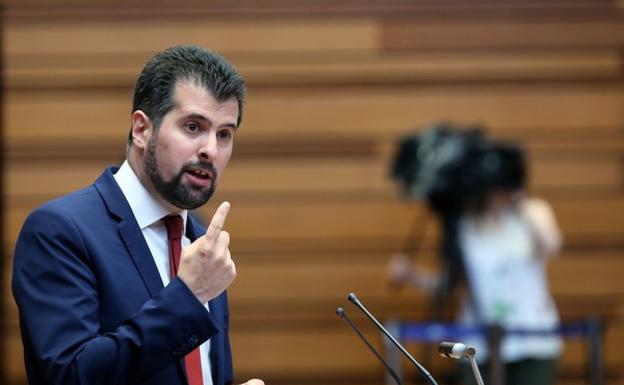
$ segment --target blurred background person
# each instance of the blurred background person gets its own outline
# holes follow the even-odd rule
[[[420,135],[404,139],[398,152],[393,175],[404,183],[409,197],[425,198],[441,221],[443,231],[442,251],[444,266],[439,274],[428,272],[412,263],[408,254],[403,252],[393,256],[387,267],[392,283],[410,285],[434,294],[437,309],[446,301],[450,292],[461,284],[465,288],[456,321],[462,326],[475,327],[483,325],[491,328],[518,329],[538,331],[550,330],[559,326],[559,318],[554,301],[549,291],[545,265],[549,258],[557,254],[562,246],[561,234],[550,206],[544,200],[527,197],[524,189],[526,172],[523,151],[517,145],[490,141],[478,130],[463,130],[447,125],[436,125]],[[505,367],[499,372],[507,385],[526,384],[546,385],[555,383],[557,359],[563,347],[559,335],[504,335],[499,347],[499,358]],[[486,336],[469,336],[463,341],[477,348],[476,356],[488,383],[486,366],[492,359]],[[461,384],[474,383],[468,364],[460,366],[458,377]]]

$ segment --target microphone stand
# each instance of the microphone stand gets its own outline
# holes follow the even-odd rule
[[[404,385],[398,374],[396,372],[384,359],[377,351],[363,334],[359,330],[353,323],[346,314],[345,310],[340,307],[336,309],[336,314],[341,318],[347,322],[350,327],[356,334],[365,344],[369,349],[385,367],[392,378],[393,378],[397,385]]]
[[[347,299],[351,302],[357,307],[376,325],[379,330],[383,332],[386,336],[416,367],[423,375],[426,378],[430,385],[438,385],[437,383],[430,373],[399,343],[379,322],[366,308],[359,300],[354,293],[348,293]]]
[[[469,356],[471,357],[468,357],[471,368],[478,385],[484,385],[484,383],[481,375],[475,360],[474,356]]]

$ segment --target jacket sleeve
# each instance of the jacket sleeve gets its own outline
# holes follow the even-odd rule
[[[20,325],[26,352],[32,362],[27,362],[28,370],[33,371],[38,378],[45,378],[45,384],[64,385],[134,384],[155,375],[165,366],[171,365],[217,332],[217,327],[211,316],[181,280],[175,279],[156,296],[150,299],[136,312],[123,321],[114,331],[101,333],[98,294],[98,286],[107,283],[98,281],[78,226],[72,219],[56,210],[40,209],[31,214],[25,222],[16,245],[13,273],[12,289],[20,314]]]

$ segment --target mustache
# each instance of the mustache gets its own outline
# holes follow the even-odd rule
[[[182,171],[186,171],[199,170],[209,174],[212,180],[216,180],[218,174],[216,169],[211,162],[203,162],[199,162],[189,163],[184,165]]]

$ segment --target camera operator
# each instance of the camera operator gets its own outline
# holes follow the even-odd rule
[[[456,321],[465,326],[498,325],[504,329],[515,328],[542,330],[558,327],[559,319],[554,302],[549,292],[544,262],[559,252],[561,245],[561,236],[552,211],[546,201],[527,197],[524,188],[524,158],[520,148],[487,141],[479,132],[460,130],[447,126],[438,126],[422,134],[403,142],[394,169],[394,176],[406,183],[406,189],[413,198],[425,197],[442,223],[444,267],[439,275],[425,271],[412,263],[406,252],[394,255],[388,265],[389,278],[396,284],[407,284],[434,293],[449,292],[449,276],[459,275],[466,283],[461,306]],[[557,359],[562,348],[562,340],[556,335],[503,336],[500,347],[500,359],[504,364],[504,384],[509,385],[550,385],[555,383]],[[470,338],[463,341],[477,348],[477,359],[487,378],[489,355],[485,337]],[[457,378],[461,384],[475,384],[468,365],[461,365]],[[400,177],[409,163],[409,178]],[[406,146],[411,148],[406,158]]]

